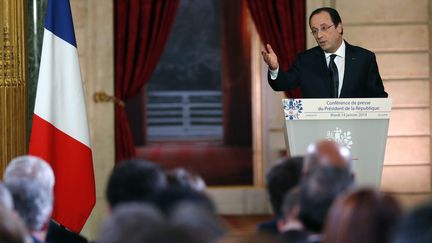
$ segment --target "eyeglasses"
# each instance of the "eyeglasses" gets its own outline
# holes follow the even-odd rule
[[[317,36],[320,30],[323,33],[327,33],[329,29],[333,26],[334,26],[334,24],[332,25],[326,26],[322,26],[318,29],[312,29],[311,33],[313,36]]]

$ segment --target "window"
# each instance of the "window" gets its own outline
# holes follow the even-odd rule
[[[220,0],[181,0],[175,22],[162,57],[148,85],[147,92],[147,141],[204,139],[205,140],[222,140],[223,130],[223,117],[221,83]]]

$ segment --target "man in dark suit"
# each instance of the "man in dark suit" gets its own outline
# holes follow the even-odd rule
[[[379,97],[387,97],[378,69],[375,54],[372,52],[360,47],[350,45],[343,38],[343,28],[341,19],[337,11],[332,8],[325,7],[314,10],[309,17],[309,25],[312,33],[318,45],[317,46],[299,54],[293,64],[288,71],[279,70],[279,65],[277,56],[268,43],[262,52],[264,60],[269,66],[268,81],[271,87],[276,91],[283,91],[292,89],[300,86],[303,94],[303,98],[356,98]]]

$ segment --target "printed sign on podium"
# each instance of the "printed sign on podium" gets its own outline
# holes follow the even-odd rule
[[[287,143],[287,147],[291,156],[304,155],[309,144],[322,139],[334,140],[350,149],[353,159],[353,168],[356,184],[360,186],[374,186],[379,188],[381,183],[381,177],[385,152],[390,114],[392,101],[390,98],[357,98],[349,99],[342,98],[338,99],[282,99],[285,119],[285,138]]]

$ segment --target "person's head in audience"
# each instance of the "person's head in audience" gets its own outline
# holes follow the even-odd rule
[[[6,187],[8,188],[12,195],[14,203],[14,208],[23,221],[32,236],[43,242],[45,241],[47,227],[51,215],[53,203],[53,197],[52,190],[50,190],[43,185],[35,182],[26,178],[10,178],[5,183]]]
[[[6,183],[9,179],[18,178],[26,178],[30,180],[41,184],[47,188],[53,190],[55,179],[53,171],[50,165],[44,160],[38,157],[29,155],[26,155],[17,157],[10,161],[4,172],[3,178]]]
[[[167,182],[165,174],[161,167],[151,162],[140,159],[132,159],[130,160],[122,161],[118,166],[114,168],[109,178],[106,193],[108,202],[111,208],[113,208],[121,203],[128,202],[145,202],[150,200],[154,194],[158,192],[167,186]]]
[[[218,215],[211,211],[207,208],[193,202],[183,202],[174,207],[171,211],[168,217],[169,221],[172,225],[177,226],[184,229],[189,231],[194,234],[205,242],[213,242],[219,239],[225,235],[226,231],[225,227]]]
[[[173,186],[175,187],[168,187],[162,190],[161,190],[152,197],[151,202],[165,215],[170,215],[173,209],[174,209],[179,205],[183,203],[189,203],[193,204],[198,205],[213,213],[216,213],[216,208],[212,200],[205,194],[189,188],[185,187],[179,187]]]
[[[190,231],[184,228],[167,224],[169,225],[160,226],[150,232],[138,240],[136,241],[131,241],[128,237],[127,242],[130,243],[210,243],[201,239],[197,234]]]
[[[391,243],[428,243],[432,242],[432,201],[421,204],[410,211],[403,217],[400,223],[397,227],[393,238]]]
[[[300,180],[303,164],[303,157],[292,157],[290,158],[284,158],[271,168],[266,177],[266,188],[269,195],[270,200],[273,211],[276,215],[281,215],[281,206],[284,196],[293,188],[298,185]]]
[[[205,190],[206,186],[205,182],[202,177],[185,169],[186,168],[174,168],[176,169],[168,170],[166,173],[167,179],[170,186],[175,186],[186,187],[201,192]]]
[[[299,217],[305,228],[309,232],[313,234],[317,234],[321,233],[323,228],[325,219],[328,211],[334,200],[339,196],[346,192],[353,184],[353,178],[351,172],[345,167],[327,166],[317,165],[314,169],[308,172],[308,175],[303,177],[300,188],[300,210]]]
[[[114,208],[111,215],[106,219],[102,226],[97,242],[104,243],[121,243],[125,242],[132,243],[148,242],[143,240],[153,231],[166,225],[167,223],[160,211],[151,205],[143,203],[130,202],[128,203],[123,203]]]
[[[55,180],[54,174],[50,165],[44,159],[30,155],[25,155],[23,156],[19,156],[10,161],[4,172],[3,178],[6,187],[8,188],[12,195],[15,209],[23,220],[28,229],[33,237],[45,242],[47,230],[47,226],[50,218],[53,205],[53,192]]]
[[[12,196],[10,192],[6,186],[2,183],[0,183],[0,207],[7,208],[5,209],[13,210],[14,206]]]
[[[319,165],[324,166],[332,166],[342,168],[347,168],[351,170],[352,159],[349,149],[333,141],[327,140],[321,140],[314,143],[310,144],[307,149],[306,154],[304,159],[303,174],[307,174],[317,166]]]
[[[11,210],[7,208],[0,206],[0,242],[5,243],[26,243],[31,241],[28,238],[28,232],[25,226],[20,218]]]
[[[396,199],[389,194],[378,191],[374,189],[363,188],[351,192],[339,198],[332,206],[327,217],[323,243],[360,243],[364,242],[373,243],[389,243],[392,235],[402,213],[401,207]]]
[[[278,234],[278,221],[282,215],[281,210],[281,206],[284,196],[293,188],[298,185],[302,174],[303,157],[293,157],[289,158],[284,158],[278,161],[270,170],[267,174],[266,179],[266,190],[268,194],[274,215],[272,219],[259,223],[257,227],[258,231],[263,233]]]

